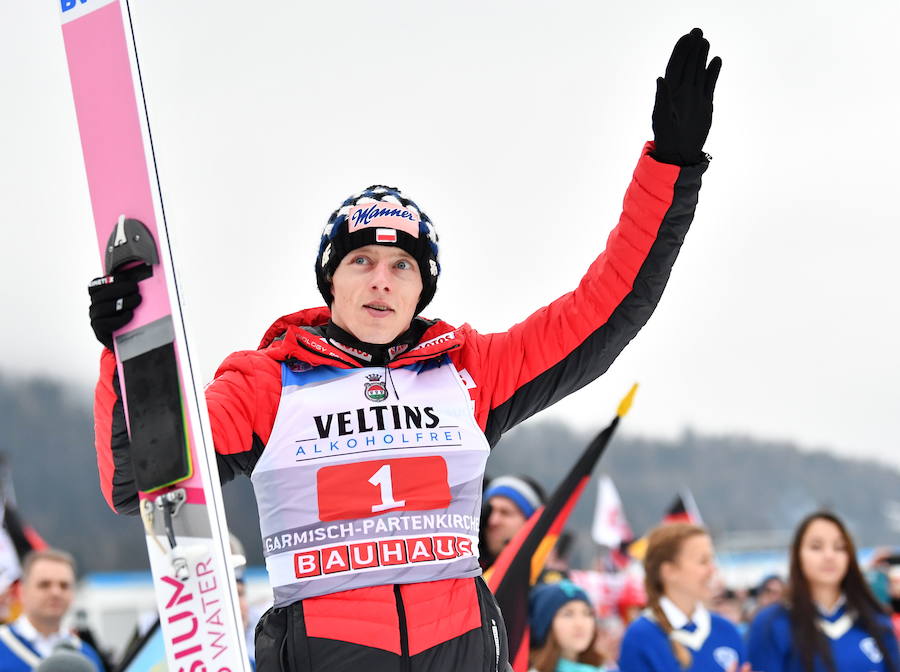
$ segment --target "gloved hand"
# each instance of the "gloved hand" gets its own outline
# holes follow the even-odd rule
[[[91,302],[89,312],[91,326],[98,341],[111,351],[113,347],[113,332],[123,327],[132,319],[134,310],[142,301],[135,274],[125,271],[109,276],[104,276],[94,279],[88,286]]]
[[[676,44],[666,68],[665,77],[657,78],[657,90],[652,119],[656,148],[650,155],[660,162],[684,166],[696,164],[705,159],[702,149],[710,129],[713,106],[713,94],[722,63],[720,57],[713,57],[707,68],[706,60],[710,45],[699,28],[694,28],[690,33],[681,37]]]

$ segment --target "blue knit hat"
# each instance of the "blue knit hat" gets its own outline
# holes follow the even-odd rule
[[[552,622],[557,612],[566,604],[575,600],[583,601],[590,607],[592,607],[589,597],[583,589],[568,580],[563,580],[556,583],[538,585],[533,588],[529,596],[529,614],[531,646],[536,647],[543,646],[550,631]]]
[[[418,264],[423,287],[415,312],[419,314],[433,298],[440,269],[438,258],[438,236],[430,219],[412,200],[403,196],[399,189],[382,185],[371,185],[361,192],[346,199],[341,206],[331,214],[322,234],[315,269],[318,288],[329,307],[334,299],[331,290],[331,280],[337,267],[346,254],[361,247],[374,244],[399,247],[410,254]]]
[[[525,478],[511,475],[505,475],[491,480],[483,495],[483,500],[486,504],[492,497],[502,496],[511,500],[527,519],[544,503],[544,495],[535,484],[530,483]]]

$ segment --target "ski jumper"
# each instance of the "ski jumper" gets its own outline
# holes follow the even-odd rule
[[[735,626],[723,617],[699,607],[694,615],[694,622],[690,622],[682,615],[683,624],[669,616],[674,630],[668,637],[648,611],[628,626],[622,642],[619,663],[620,672],[723,672],[736,662],[740,665],[746,660],[744,643]],[[670,638],[676,639],[688,649],[692,657],[691,667],[686,668],[681,667],[673,652]]]
[[[650,157],[647,143],[626,194],[620,222],[576,289],[504,332],[491,334],[417,318],[408,332],[382,353],[370,353],[351,338],[336,337],[326,308],[309,309],[280,318],[265,334],[258,350],[235,353],[226,359],[205,391],[222,482],[242,473],[251,476],[259,510],[264,552],[276,603],[257,628],[257,664],[260,671],[282,669],[451,672],[506,669],[506,634],[496,604],[480,577],[477,548],[482,478],[489,451],[505,431],[600,376],[654,312],[692,219],[706,162],[686,168],[662,163]],[[136,513],[138,507],[113,354],[104,351],[94,407],[101,488],[110,506],[119,513]]]
[[[888,667],[872,633],[864,631],[845,605],[841,605],[831,614],[820,613],[820,626],[829,643],[835,668],[841,672],[877,672],[900,669],[900,653],[888,615],[878,615],[877,622],[882,629],[880,637],[883,646],[892,660],[893,668]],[[799,653],[793,645],[789,611],[782,605],[776,604],[762,609],[752,623],[748,636],[748,657],[754,670],[765,670],[769,672],[806,672]],[[814,662],[814,672],[826,672],[827,668],[818,656]]]

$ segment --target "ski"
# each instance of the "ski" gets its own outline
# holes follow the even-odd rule
[[[134,33],[133,14],[143,0],[60,0],[63,34],[100,255],[105,276],[125,272],[139,279],[142,301],[129,325],[114,334],[116,359],[157,602],[170,671],[249,671],[222,499],[204,394],[194,381],[156,167]]]

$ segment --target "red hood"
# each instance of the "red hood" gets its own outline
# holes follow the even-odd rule
[[[321,337],[310,332],[307,328],[327,325],[330,318],[330,310],[325,306],[298,311],[278,318],[269,328],[264,335],[258,348],[274,359],[281,361],[295,359],[316,365],[320,364],[355,367],[360,365],[345,353],[331,345]],[[440,320],[435,320],[425,331],[419,343],[408,352],[400,354],[391,362],[390,366],[398,366],[422,359],[427,359],[461,347],[465,340],[466,327],[458,329]]]

